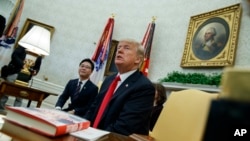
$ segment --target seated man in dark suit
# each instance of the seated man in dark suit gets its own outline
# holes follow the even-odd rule
[[[139,134],[148,135],[149,133],[149,125],[151,113],[153,106],[154,97],[155,93],[155,89],[150,80],[142,74],[139,70],[140,65],[144,59],[144,49],[139,42],[129,39],[119,41],[117,48],[115,59],[114,58],[118,73],[107,77],[104,81],[94,103],[91,106],[88,112],[84,117],[90,120],[93,127],[113,132],[119,133],[125,135],[129,135],[135,133]],[[119,77],[118,85],[114,86],[114,91],[110,94],[112,94],[110,99],[107,98],[111,90],[108,88],[113,88],[113,85]]]
[[[68,82],[62,94],[60,95],[56,104],[56,109],[66,111],[72,114],[78,115],[79,116],[83,116],[86,112],[98,93],[98,88],[94,83],[89,80],[89,78],[94,69],[94,64],[91,59],[86,59],[82,60],[79,65],[78,74],[79,72],[79,78],[71,80]],[[69,98],[71,99],[71,103],[69,105],[66,109],[62,109],[64,105]]]

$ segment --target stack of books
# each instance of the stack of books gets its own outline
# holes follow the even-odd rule
[[[90,127],[90,121],[80,117],[68,113],[63,111],[53,109],[37,108],[16,107],[6,106],[7,112],[7,116],[3,117],[4,121],[3,128],[2,126],[1,132],[6,133],[10,136],[15,136],[22,140],[30,141],[37,140],[49,141],[60,140],[75,140],[76,137],[81,139],[88,140],[95,140],[101,138],[110,133],[110,132],[97,129]]]
[[[7,121],[29,129],[33,131],[47,136],[54,137],[66,134],[72,132],[88,128],[90,126],[90,122],[87,120],[82,118],[75,115],[70,114],[66,112],[53,109],[37,108],[15,107],[7,107],[7,114],[5,120]]]
[[[70,114],[66,112],[53,109],[37,108],[15,107],[8,106],[7,108],[6,106],[7,111],[7,115],[3,118],[4,122],[3,126],[1,130],[4,132],[10,133],[14,136],[19,136],[21,139],[26,140],[38,139],[46,141],[51,139],[49,138],[53,138],[65,135],[70,133],[73,132],[81,130],[86,129],[90,126],[90,121],[87,120],[78,116]]]

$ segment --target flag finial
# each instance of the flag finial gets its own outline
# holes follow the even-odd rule
[[[152,17],[152,22],[155,22],[157,17],[155,16]]]
[[[111,15],[111,19],[112,17],[114,20],[115,14],[113,12]]]

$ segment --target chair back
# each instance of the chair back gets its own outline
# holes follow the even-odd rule
[[[214,94],[205,92],[200,90],[188,89],[189,90],[184,90],[171,93],[159,117],[153,130],[150,134],[156,141],[201,141],[206,123],[209,111],[211,100],[217,98],[219,94]]]

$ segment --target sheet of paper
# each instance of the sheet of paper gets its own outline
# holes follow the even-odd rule
[[[94,128],[90,127],[89,128],[75,132],[70,133],[70,135],[83,139],[90,141],[92,141],[104,136],[105,135],[109,134],[110,132]]]

